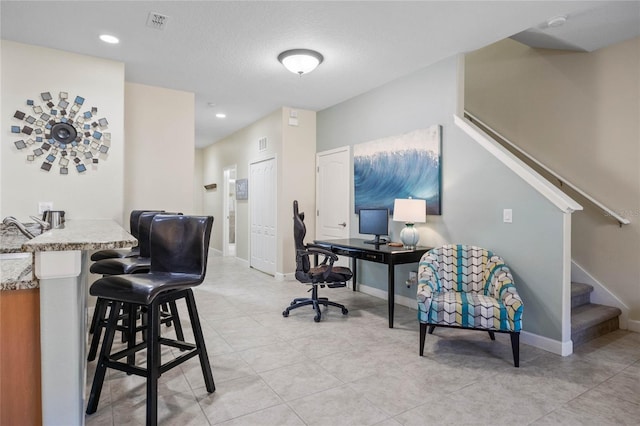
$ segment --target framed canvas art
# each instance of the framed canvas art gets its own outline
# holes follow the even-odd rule
[[[389,212],[393,212],[394,199],[399,198],[413,198],[426,200],[428,215],[441,215],[441,143],[442,129],[440,125],[433,125],[425,129],[420,129],[404,134],[380,139],[360,144],[354,146],[354,179],[355,209],[356,213],[365,208],[388,208]]]

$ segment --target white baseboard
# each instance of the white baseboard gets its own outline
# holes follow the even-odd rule
[[[630,308],[616,296],[612,293],[600,282],[588,272],[580,265],[573,260],[572,259],[571,272],[571,277],[573,282],[588,284],[594,287],[594,290],[591,294],[591,302],[609,306],[618,307],[622,312],[619,318],[619,325],[620,329],[630,329],[630,323],[629,316]],[[640,327],[640,321],[632,321],[636,323],[635,327]],[[635,331],[640,331],[639,329]]]
[[[640,333],[640,321],[636,320],[627,320],[627,330]]]
[[[274,277],[278,281],[294,281],[295,279],[295,272],[289,273],[281,273],[277,272]]]
[[[562,356],[567,356],[573,354],[573,343],[571,340],[564,342],[552,339],[532,333],[523,330],[520,335],[521,336],[520,341],[525,344]]]
[[[563,342],[547,338],[530,332],[521,331],[521,342],[528,345],[556,354],[563,356],[567,356],[573,354],[573,341]],[[388,292],[384,290],[359,283],[357,289],[363,293],[386,300]],[[416,299],[404,296],[396,295],[395,299],[395,303],[417,310],[417,303]],[[638,325],[640,328],[640,321]]]
[[[357,284],[357,290],[363,293],[368,294],[381,299],[387,300],[387,296],[388,292],[384,290],[362,284]],[[404,306],[417,310],[417,301],[415,298],[411,298],[404,296],[399,295],[395,295],[395,303]]]
[[[235,258],[236,262],[245,267],[248,268],[250,267],[249,261],[248,260],[237,257]]]

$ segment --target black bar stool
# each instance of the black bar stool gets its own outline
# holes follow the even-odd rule
[[[209,242],[213,220],[212,216],[182,216],[161,214],[154,217],[151,227],[150,239],[151,249],[151,268],[148,274],[115,275],[102,278],[92,284],[90,294],[113,302],[90,394],[86,414],[96,413],[107,367],[128,373],[146,377],[147,402],[146,413],[146,425],[157,425],[157,399],[158,379],[163,373],[195,356],[199,357],[206,389],[210,394],[216,390],[194,298],[191,288],[200,284],[205,278]],[[160,304],[174,302],[180,299],[185,299],[196,344],[160,337]],[[147,311],[146,341],[136,344],[135,335],[127,341],[127,348],[112,354],[111,350],[120,311],[124,304],[139,306]],[[163,364],[160,358],[162,344],[183,350],[176,358]],[[146,368],[119,361],[124,358],[135,357],[136,352],[146,349]]]
[[[151,266],[150,251],[150,231],[153,218],[161,212],[148,211],[139,214],[138,224],[139,256],[120,258],[112,258],[100,260],[93,263],[90,268],[90,272],[104,276],[126,274],[148,273]],[[97,298],[89,333],[93,334],[87,360],[91,362],[95,359],[102,331],[107,322],[106,311],[111,304],[107,299]],[[126,308],[119,318],[123,325],[117,325],[117,330],[123,332],[122,341],[126,342],[130,335],[144,329],[144,321],[141,327],[135,326],[139,309],[130,310]],[[173,301],[161,309],[161,323],[169,326],[174,324],[177,340],[185,341],[176,305]],[[182,214],[180,213],[164,213],[168,214]]]
[[[97,251],[91,255],[91,261],[97,261],[105,259],[130,257],[139,255],[139,245],[128,249],[109,249]],[[130,214],[130,233],[137,239],[139,239],[139,218],[142,213],[147,212],[164,212],[164,210],[132,210]]]

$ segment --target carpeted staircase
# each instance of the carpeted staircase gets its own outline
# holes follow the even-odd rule
[[[590,295],[593,290],[593,286],[587,284],[577,283],[572,283],[571,290],[571,321],[572,339],[574,348],[590,340],[619,329],[619,316],[621,312],[620,308],[590,303]]]

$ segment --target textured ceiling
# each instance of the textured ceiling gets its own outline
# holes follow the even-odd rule
[[[318,111],[458,53],[471,51],[531,28],[539,28],[548,18],[559,15],[578,16],[587,10],[601,8],[613,2],[569,1],[565,2],[537,1],[456,2],[452,1],[295,2],[241,1],[3,1],[0,5],[2,39],[60,49],[124,62],[127,81],[193,92],[196,96],[196,146],[202,147],[213,143],[282,106],[288,106]],[[294,48],[311,48],[322,53],[326,59],[317,70],[301,77],[286,71],[276,58],[280,52]],[[165,29],[161,31],[145,26],[150,11],[169,16]],[[96,36],[105,32],[119,36],[121,44],[114,46],[101,43]],[[226,112],[227,119],[215,119],[216,112]],[[570,29],[571,17],[563,28]]]

